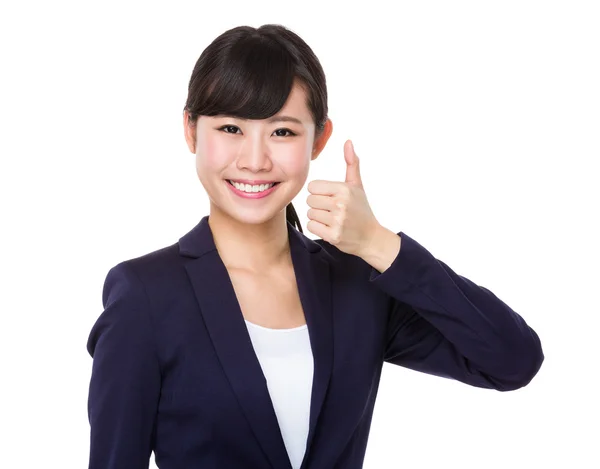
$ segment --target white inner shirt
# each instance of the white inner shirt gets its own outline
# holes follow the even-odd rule
[[[289,329],[273,329],[260,326],[245,320],[254,349],[266,379],[268,389],[288,455],[293,469],[298,469],[301,465],[305,452],[309,426],[310,408],[314,366],[307,325]]]

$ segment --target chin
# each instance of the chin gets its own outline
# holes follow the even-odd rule
[[[254,212],[254,214],[252,210],[243,211],[245,210],[237,210],[229,213],[230,217],[234,219],[240,223],[250,225],[261,225],[270,223],[275,221],[281,213],[281,211],[275,213],[271,211],[264,213]],[[285,212],[282,216],[285,217]]]
[[[233,206],[230,204],[220,205],[214,204],[214,208],[226,219],[230,219],[236,223],[247,225],[263,225],[271,222],[275,222],[280,216],[285,218],[285,209],[287,204],[280,209],[273,207],[265,207],[261,209],[257,208],[248,208],[237,206]]]

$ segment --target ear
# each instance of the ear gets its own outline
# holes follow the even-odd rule
[[[333,124],[331,119],[327,118],[323,131],[321,133],[315,140],[311,157],[311,160],[315,160],[319,155],[324,148],[332,133],[333,129]]]
[[[190,115],[186,109],[183,116],[184,134],[186,142],[191,153],[196,153],[196,123],[192,123],[190,120]]]

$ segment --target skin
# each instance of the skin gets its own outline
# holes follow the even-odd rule
[[[195,125],[189,119],[189,114],[184,110],[184,135],[190,152],[195,153],[197,174],[210,200],[209,223],[218,251],[226,266],[253,272],[263,272],[268,269],[290,264],[289,249],[285,209],[305,185],[311,162],[317,158],[330,138],[333,128],[332,120],[327,119],[323,133],[315,135],[315,123],[307,105],[307,95],[300,83],[296,81],[284,106],[275,116],[293,116],[301,122],[269,122],[269,119],[247,120],[224,116],[200,116]],[[225,179],[239,179],[280,181],[279,185],[271,195],[261,199],[245,199],[233,194]]]

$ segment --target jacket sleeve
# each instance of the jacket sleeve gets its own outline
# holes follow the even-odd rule
[[[87,342],[87,349],[93,360],[88,400],[88,415],[91,428],[89,469],[147,469],[153,445],[155,419],[160,391],[161,376],[149,313],[149,302],[142,284],[130,266],[122,262],[111,269],[107,274],[103,289],[103,300],[104,310],[93,326]]]
[[[370,280],[390,297],[390,308],[384,361],[433,375],[457,380],[473,386],[504,391],[516,390],[528,384],[540,369],[544,356],[538,335],[522,318],[489,290],[456,273],[417,242],[404,233],[400,231],[401,249],[391,266],[382,273],[375,269],[371,271]]]

